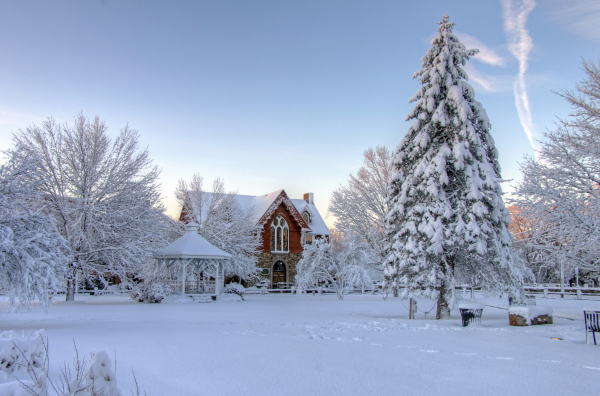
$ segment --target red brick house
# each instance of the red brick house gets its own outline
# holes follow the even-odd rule
[[[257,196],[237,195],[238,202],[246,210],[252,209],[257,223],[262,227],[261,239],[262,237],[261,251],[258,256],[258,267],[262,269],[263,276],[273,284],[284,282],[292,282],[296,273],[296,265],[301,258],[304,244],[310,244],[316,238],[329,238],[331,233],[323,220],[314,203],[314,197],[312,193],[304,194],[303,199],[291,199],[283,189],[268,194]]]

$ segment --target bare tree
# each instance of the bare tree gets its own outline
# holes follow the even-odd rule
[[[600,68],[594,64],[583,60],[582,68],[586,75],[586,79],[576,86],[575,91],[566,91],[560,94],[564,98],[572,105],[573,110],[568,119],[558,120],[555,129],[544,134],[545,140],[540,143],[541,148],[537,151],[538,159],[528,156],[520,166],[525,178],[516,185],[513,202],[523,209],[523,214],[537,224],[527,244],[548,262],[552,262],[560,271],[563,279],[573,273],[576,267],[597,272],[600,268],[600,176]]]
[[[59,231],[67,241],[71,251],[66,273],[67,301],[74,300],[75,282],[78,273],[89,279],[99,279],[103,282],[107,275],[118,275],[125,284],[129,279],[150,256],[152,250],[160,245],[166,218],[161,200],[158,178],[161,171],[153,164],[147,149],[139,150],[139,133],[126,126],[114,141],[110,139],[105,123],[97,116],[90,121],[80,113],[75,119],[73,127],[66,124],[60,125],[50,118],[40,126],[33,126],[14,134],[14,144],[13,155],[24,158],[40,158],[40,174],[38,188],[57,223]]]
[[[351,174],[347,185],[341,186],[333,192],[330,204],[329,210],[336,218],[335,228],[344,233],[356,233],[362,236],[370,248],[370,252],[373,261],[382,262],[384,258],[383,225],[387,207],[386,203],[387,191],[392,171],[390,151],[384,146],[379,146],[374,149],[370,148],[364,151],[363,165],[358,171],[356,176]]]
[[[224,181],[218,177],[213,183],[212,192],[205,191],[203,178],[198,174],[194,174],[190,182],[180,179],[175,192],[176,198],[183,209],[181,218],[182,222],[178,223],[178,232],[182,235],[184,222],[194,221],[200,225],[199,233],[211,244],[232,255],[231,259],[225,261],[225,276],[236,276],[242,280],[251,280],[257,276],[257,256],[261,244],[259,236],[261,231],[254,218],[253,208],[244,208],[240,203],[235,192],[226,192]]]

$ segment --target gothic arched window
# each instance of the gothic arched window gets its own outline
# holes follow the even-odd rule
[[[271,229],[271,251],[278,252],[285,252],[289,251],[289,228],[286,221],[280,215],[272,222]]]
[[[307,223],[305,224],[310,224],[310,216],[308,212],[304,212],[302,216],[304,220]]]

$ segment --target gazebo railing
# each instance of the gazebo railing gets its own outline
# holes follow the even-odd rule
[[[200,285],[198,285],[198,281],[194,280],[186,280],[185,291],[187,293],[206,293],[215,294],[215,280],[208,280],[204,281],[200,280]],[[181,280],[168,279],[161,281],[166,285],[170,286],[175,292],[181,292],[182,284]]]

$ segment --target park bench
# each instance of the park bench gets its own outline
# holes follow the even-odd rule
[[[595,333],[600,333],[600,310],[594,309],[584,309],[585,324],[586,334],[586,342],[590,344],[592,340],[594,345],[597,345],[596,337]],[[589,336],[591,332],[591,337]]]

